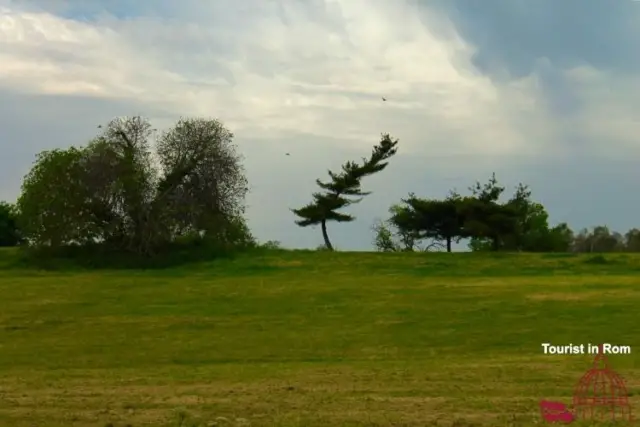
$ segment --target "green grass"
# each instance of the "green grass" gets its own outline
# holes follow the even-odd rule
[[[0,250],[0,426],[102,427],[145,426],[272,426],[276,427],[393,426],[529,426],[541,423],[537,404],[543,398],[570,403],[574,385],[592,363],[592,355],[543,356],[541,343],[569,344],[608,342],[632,347],[632,355],[610,356],[610,365],[626,379],[632,406],[640,411],[640,257],[634,255],[578,256],[555,254],[394,254],[302,252],[273,252],[164,270],[36,271],[13,267],[15,253]]]

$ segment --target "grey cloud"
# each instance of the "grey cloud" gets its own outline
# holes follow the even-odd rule
[[[631,0],[559,0],[501,0],[485,1],[463,0],[438,0],[422,2],[447,11],[463,37],[479,49],[473,61],[483,71],[491,73],[501,66],[506,66],[512,77],[522,77],[534,71],[537,59],[546,58],[557,68],[567,68],[587,64],[602,70],[613,70],[631,72],[638,70],[640,59],[636,52],[640,37],[640,4]]]

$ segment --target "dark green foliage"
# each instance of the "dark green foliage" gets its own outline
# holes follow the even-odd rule
[[[498,186],[495,174],[486,185],[477,184],[470,189],[474,195],[465,197],[453,192],[444,200],[428,199],[417,198],[413,193],[406,199],[402,201],[404,205],[395,211],[389,221],[397,229],[418,239],[431,239],[437,242],[443,242],[448,252],[452,251],[452,242],[465,238],[471,238],[473,242],[490,242],[491,250],[499,250],[502,242],[506,237],[513,234],[517,228],[518,211],[515,205],[508,204],[500,205],[497,201],[504,188]]]
[[[507,238],[516,232],[518,219],[517,211],[513,206],[507,205],[502,205],[496,202],[472,197],[465,197],[458,202],[458,213],[463,218],[463,223],[461,237],[469,237],[473,239],[484,240],[490,241],[491,246],[491,250],[496,251],[502,249],[502,242]]]
[[[489,182],[483,186],[477,184],[471,189],[475,197],[481,200],[489,200],[498,207],[494,208],[502,211],[504,222],[496,221],[500,226],[492,238],[484,238],[479,235],[472,236],[470,247],[473,251],[492,250],[539,252],[560,252],[570,250],[573,237],[573,233],[567,225],[563,223],[551,228],[548,223],[548,214],[543,205],[532,200],[530,188],[523,184],[518,184],[514,195],[506,202],[498,205],[498,200],[505,187],[499,187],[494,174]],[[490,229],[494,228],[492,224],[487,223]]]
[[[377,226],[375,245],[381,251],[398,250],[397,243],[394,247],[392,229],[399,233],[410,236],[416,241],[431,239],[444,245],[450,252],[452,242],[458,242],[462,239],[470,239],[469,245],[472,251],[498,251],[565,252],[571,249],[574,238],[573,233],[567,224],[563,223],[553,227],[548,226],[548,215],[543,205],[531,200],[531,192],[526,185],[518,184],[514,195],[507,201],[502,204],[499,200],[505,189],[498,182],[494,173],[485,185],[478,183],[469,188],[472,194],[464,197],[453,191],[447,198],[441,200],[419,198],[412,194],[392,211],[391,217],[383,226]]]
[[[625,235],[625,247],[628,252],[640,252],[640,229],[635,228],[628,231]]]
[[[444,241],[448,252],[451,252],[451,244],[455,239],[463,237],[464,218],[460,209],[461,200],[457,195],[443,200],[421,199],[412,194],[407,199],[403,200],[405,206],[395,211],[390,220],[396,227],[407,235],[411,235],[417,240],[428,239],[439,241]]]
[[[114,119],[106,126],[104,131],[85,147],[43,152],[38,157],[34,166],[24,180],[18,204],[22,229],[31,250],[80,255],[80,248],[92,248],[90,252],[122,253],[131,255],[131,259],[157,257],[183,240],[206,241],[220,251],[254,244],[243,216],[247,185],[241,163],[232,143],[233,136],[219,121],[203,119],[182,119],[170,130],[161,134],[156,144],[159,166],[153,160],[150,138],[153,132],[149,123],[140,117]]]
[[[383,134],[380,142],[374,148],[371,155],[368,159],[363,159],[361,164],[351,161],[346,162],[339,173],[328,171],[331,181],[324,182],[316,180],[317,185],[325,192],[312,194],[313,201],[302,208],[292,210],[295,215],[301,219],[295,221],[298,226],[305,227],[320,224],[325,247],[329,250],[334,250],[328,235],[326,223],[330,221],[341,222],[351,222],[356,218],[351,215],[341,213],[337,211],[362,200],[369,192],[364,192],[361,188],[361,182],[362,178],[384,170],[388,164],[387,160],[396,154],[398,141],[393,139],[387,134]]]
[[[18,212],[16,206],[0,200],[0,247],[4,247],[17,246],[22,240],[21,232],[18,225]]]

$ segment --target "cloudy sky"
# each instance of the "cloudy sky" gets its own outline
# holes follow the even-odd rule
[[[400,139],[400,151],[387,170],[363,183],[373,194],[350,210],[359,218],[354,223],[329,227],[335,245],[341,249],[371,249],[373,221],[387,216],[388,206],[411,192],[427,197],[441,197],[454,187],[463,192],[476,180],[485,181],[494,171],[510,192],[520,180],[530,185],[536,198],[547,206],[553,223],[567,221],[576,229],[605,223],[622,232],[640,224],[640,54],[640,3],[629,0],[148,0],[0,0],[0,199],[14,201],[37,152],[47,149],[82,144],[97,133],[97,125],[121,115],[145,115],[159,128],[169,127],[180,115],[220,118],[233,132],[244,157],[251,188],[248,213],[251,226],[260,240],[278,240],[290,247],[314,247],[321,243],[320,230],[297,228],[290,209],[307,203],[317,179],[347,160],[365,157],[384,131]]]

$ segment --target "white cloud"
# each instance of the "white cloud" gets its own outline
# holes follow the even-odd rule
[[[132,99],[176,115],[215,115],[240,135],[278,138],[295,132],[334,137],[369,146],[381,131],[389,131],[402,140],[407,151],[427,149],[432,155],[475,152],[487,155],[534,152],[540,148],[528,143],[531,127],[517,118],[527,117],[529,122],[545,119],[531,101],[535,95],[530,86],[519,84],[498,86],[475,71],[470,62],[472,49],[460,38],[446,17],[395,0],[328,0],[324,2],[224,2],[210,7],[200,4],[199,19],[190,21],[173,20],[157,17],[121,20],[105,15],[94,21],[74,21],[42,12],[5,8],[0,14],[0,81],[3,86],[47,94],[75,94]]]

